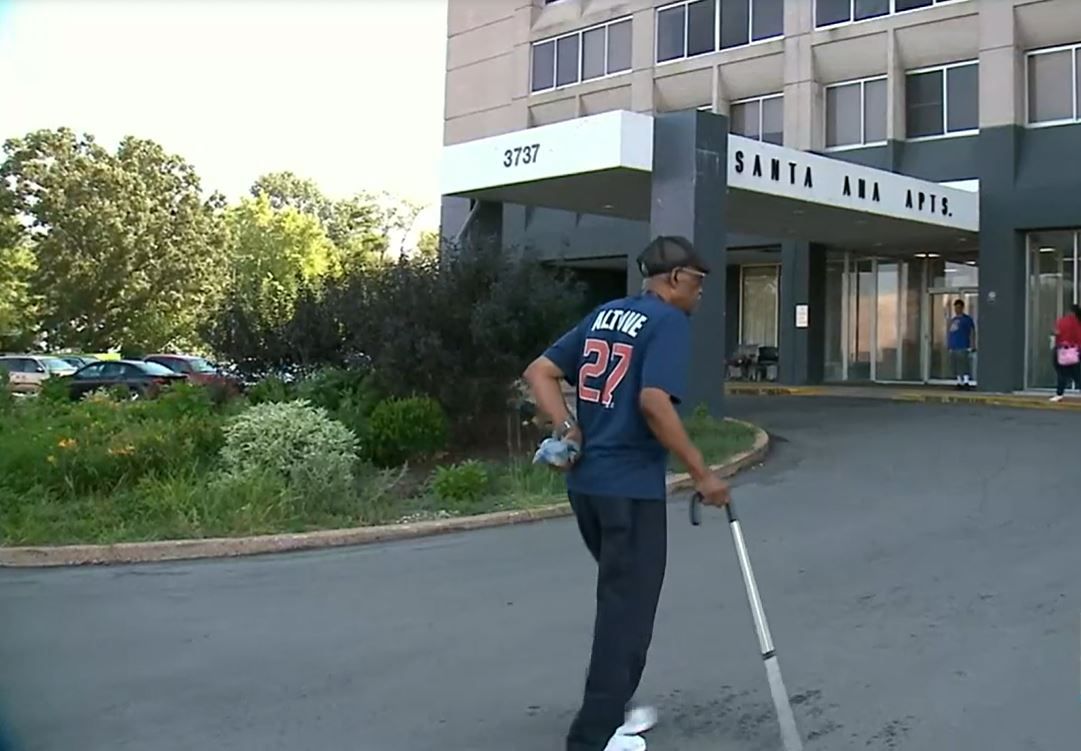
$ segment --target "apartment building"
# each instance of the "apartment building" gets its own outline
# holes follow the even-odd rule
[[[578,269],[601,297],[641,287],[633,259],[653,234],[687,234],[715,263],[696,319],[692,391],[716,404],[717,381],[738,354],[778,363],[762,372],[785,383],[881,382],[932,383],[948,380],[947,323],[954,301],[961,299],[977,323],[976,379],[980,390],[1047,389],[1054,381],[1049,339],[1054,319],[1079,298],[1081,214],[1081,2],[1070,0],[627,0],[449,0],[442,225],[445,236],[497,235],[508,250],[529,247],[545,261]]]

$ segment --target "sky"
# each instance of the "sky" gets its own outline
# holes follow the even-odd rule
[[[38,129],[64,126],[94,135],[111,149],[125,134],[152,139],[193,163],[205,187],[238,198],[260,174],[287,169],[316,181],[327,194],[338,198],[364,190],[385,190],[429,205],[417,225],[434,229],[438,222],[438,169],[442,140],[446,21],[445,0],[0,0],[0,141]]]

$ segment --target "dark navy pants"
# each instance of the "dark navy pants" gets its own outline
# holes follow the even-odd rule
[[[570,499],[583,540],[598,565],[595,623],[591,656],[582,705],[568,732],[566,751],[602,751],[615,730],[622,724],[625,711],[640,682],[652,637],[655,616],[666,568],[667,542],[666,502],[662,501],[575,494],[571,492]]]

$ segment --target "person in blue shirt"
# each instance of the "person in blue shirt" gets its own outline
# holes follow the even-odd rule
[[[730,499],[727,484],[711,472],[687,434],[675,406],[685,398],[691,345],[690,315],[697,305],[709,268],[686,238],[660,235],[637,258],[644,280],[643,293],[601,304],[537,358],[523,373],[538,409],[553,421],[556,436],[574,440],[582,450],[566,470],[568,494],[583,541],[598,565],[597,598],[592,651],[582,704],[566,736],[566,751],[642,751],[647,747],[641,735],[656,723],[656,710],[630,705],[644,670],[665,571],[667,550],[666,473],[669,451],[681,460],[707,504],[722,506]],[[563,398],[561,379],[577,389],[573,415]]]
[[[971,374],[972,354],[974,347],[975,324],[973,319],[965,312],[965,303],[959,299],[954,302],[954,309],[955,315],[949,320],[947,339],[947,346],[949,351],[952,371],[956,380],[956,388],[960,390],[968,390],[972,388]]]

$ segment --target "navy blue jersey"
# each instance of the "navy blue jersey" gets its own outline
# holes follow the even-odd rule
[[[573,492],[594,495],[663,500],[666,496],[665,481],[668,454],[651,431],[639,407],[640,390],[649,386],[664,390],[677,404],[685,395],[690,348],[690,322],[687,314],[652,294],[648,293],[603,304],[547,350],[544,355],[558,365],[568,382],[576,387],[576,410],[583,437],[582,457],[568,473],[568,489]]]

